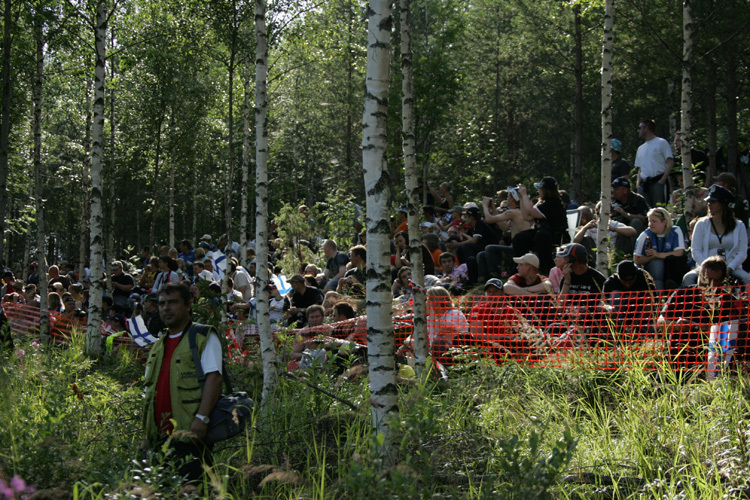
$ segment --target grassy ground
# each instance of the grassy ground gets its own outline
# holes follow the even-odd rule
[[[465,363],[451,369],[449,382],[401,388],[400,417],[396,425],[398,465],[386,468],[371,451],[378,438],[370,433],[366,385],[359,383],[336,384],[336,379],[316,371],[305,380],[357,405],[358,412],[292,378],[282,377],[271,422],[258,422],[246,436],[222,443],[215,451],[216,464],[200,491],[184,488],[172,468],[155,456],[139,454],[142,365],[121,354],[93,363],[84,356],[79,339],[70,348],[52,347],[24,341],[13,352],[0,354],[0,480],[18,475],[36,488],[36,498],[171,498],[178,497],[347,499],[352,498],[557,498],[561,499],[658,498],[719,499],[750,495],[750,416],[748,379],[742,375],[724,375],[711,382],[670,371],[619,370],[606,372],[579,368],[524,368],[512,363],[501,367],[467,356]],[[231,366],[236,385],[259,397],[261,374],[249,367]]]

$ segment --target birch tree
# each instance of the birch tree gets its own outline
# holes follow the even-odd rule
[[[691,129],[692,96],[691,68],[693,47],[692,34],[693,28],[691,8],[691,0],[683,0],[683,45],[682,68],[681,113],[681,147],[682,173],[685,198],[685,206],[684,211],[686,220],[691,220],[694,214],[695,196],[693,185],[692,162],[691,146],[692,142]]]
[[[102,166],[104,131],[104,109],[105,87],[106,37],[108,17],[106,2],[100,0],[96,7],[96,19],[94,27],[95,43],[95,59],[93,121],[91,159],[91,198],[90,242],[91,260],[90,265],[92,289],[90,300],[86,346],[87,353],[91,356],[98,356],[101,349],[101,312],[103,287],[102,271],[103,243],[102,182]]]
[[[411,37],[411,0],[400,0],[401,56],[402,86],[402,139],[407,197],[409,243],[410,249],[410,260],[413,264],[412,275],[413,279],[418,286],[414,287],[413,302],[413,333],[416,367],[419,374],[425,365],[427,353],[426,340],[426,324],[424,282],[424,272],[421,240],[419,232],[419,212],[420,202],[418,188],[418,170],[416,158],[414,115],[415,102],[414,96],[413,57]]]
[[[250,103],[250,67],[251,61],[249,57],[245,60],[245,67],[243,79],[243,88],[244,92],[243,107],[243,147],[242,152],[241,175],[242,179],[241,188],[240,227],[239,235],[240,241],[240,265],[247,267],[247,227],[248,203],[249,160],[251,144],[250,143],[251,108]]]
[[[368,21],[367,61],[362,143],[364,180],[366,197],[367,261],[366,304],[371,413],[373,426],[376,432],[385,436],[384,446],[381,452],[387,463],[391,460],[391,437],[388,425],[389,420],[398,415],[394,351],[395,346],[392,322],[390,275],[390,225],[389,221],[390,183],[386,159],[387,136],[386,132],[392,16],[391,5],[388,0],[370,0],[367,11]]]
[[[1,102],[0,133],[0,255],[4,255],[4,238],[7,203],[7,195],[8,159],[10,127],[11,83],[11,63],[12,31],[13,24],[12,19],[12,7],[11,0],[4,0],[3,13],[3,38],[2,71],[1,82],[2,86],[0,98]]]
[[[91,102],[91,89],[90,80],[88,79],[84,101],[86,108],[85,128],[83,144],[84,156],[82,163],[81,188],[80,232],[79,239],[79,247],[78,268],[80,273],[84,273],[88,253],[89,205],[89,191],[91,147],[92,111],[90,106]],[[114,233],[114,224],[111,232]]]
[[[601,81],[601,118],[602,122],[601,143],[601,206],[597,232],[597,270],[608,276],[609,217],[611,202],[611,151],[612,129],[612,60],[614,16],[614,0],[605,0],[604,27],[602,54]]]
[[[44,210],[44,184],[45,174],[41,158],[42,139],[41,134],[43,77],[44,71],[43,33],[44,29],[43,16],[39,13],[35,18],[35,75],[33,81],[33,148],[32,153],[35,183],[35,200],[37,235],[37,247],[36,256],[38,264],[40,304],[40,336],[45,341],[49,329],[47,264],[45,259],[46,241]]]
[[[255,117],[256,139],[256,257],[257,261],[256,278],[258,285],[256,299],[257,325],[260,338],[263,369],[263,383],[261,407],[261,414],[264,420],[270,417],[270,409],[277,382],[276,355],[270,328],[268,282],[269,284],[268,255],[268,180],[267,167],[268,149],[267,126],[267,60],[268,54],[265,0],[255,0],[255,29],[256,47],[255,70]]]

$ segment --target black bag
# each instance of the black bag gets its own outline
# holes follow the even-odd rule
[[[204,440],[208,445],[234,437],[244,432],[246,426],[250,425],[253,407],[253,402],[248,393],[243,391],[233,392],[227,370],[226,365],[222,362],[222,377],[228,393],[218,399],[209,417],[208,429]],[[188,335],[190,347],[199,383],[203,391],[206,376],[203,372],[196,344],[196,337],[198,328],[210,329],[205,325],[194,325],[190,327]]]

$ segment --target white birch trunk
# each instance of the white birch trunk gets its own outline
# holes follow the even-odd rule
[[[102,226],[103,221],[102,206],[102,168],[104,117],[105,78],[107,11],[105,1],[100,1],[97,6],[97,11],[95,31],[95,52],[96,56],[95,67],[94,102],[93,110],[94,114],[92,138],[91,183],[91,210],[90,233],[91,260],[90,264],[91,276],[91,288],[86,349],[89,356],[96,357],[101,353],[101,312],[103,287],[102,272],[102,257],[103,249]]]
[[[174,249],[175,245],[175,174],[176,167],[173,159],[170,163],[169,182],[169,247]]]
[[[367,330],[370,385],[370,397],[372,421],[375,431],[385,436],[384,447],[380,451],[387,465],[393,460],[391,442],[392,437],[388,425],[390,419],[398,416],[394,350],[395,344],[392,323],[392,298],[390,282],[390,233],[389,212],[391,183],[388,172],[386,158],[387,139],[386,134],[392,21],[391,4],[386,0],[371,0],[368,5],[368,27],[367,62],[362,144],[364,178],[366,197],[366,220],[368,249],[366,294],[367,302]]]
[[[605,0],[604,27],[602,54],[601,85],[601,107],[602,127],[601,160],[601,209],[597,232],[597,269],[607,277],[609,260],[608,255],[609,238],[608,233],[611,205],[611,150],[612,128],[612,60],[614,16],[614,0]]]
[[[242,178],[241,193],[241,209],[239,238],[240,245],[240,263],[243,267],[247,267],[247,252],[248,230],[247,225],[248,205],[249,160],[251,147],[250,140],[251,108],[250,103],[250,58],[247,57],[245,67],[245,73],[243,79],[244,92],[243,115],[243,142],[241,174]]]
[[[686,220],[692,220],[695,210],[695,195],[693,187],[692,161],[691,148],[692,143],[691,130],[692,96],[691,69],[691,63],[693,47],[692,36],[693,27],[691,9],[691,0],[683,0],[683,48],[682,71],[681,112],[681,137],[682,143],[681,150],[682,170],[685,198],[685,211]]]
[[[267,59],[268,55],[265,0],[255,0],[255,26],[256,48],[255,73],[255,118],[256,140],[256,224],[257,228],[256,247],[257,270],[256,275],[258,286],[256,298],[257,324],[260,339],[263,370],[263,383],[261,409],[261,415],[264,421],[271,417],[270,412],[277,383],[276,353],[270,329],[269,304],[269,295],[267,287],[269,282],[268,257],[268,186],[267,163],[268,150],[267,123]]]
[[[91,139],[92,117],[90,89],[91,91],[91,81],[89,80],[87,84],[85,99],[86,113],[86,117],[84,141],[83,147],[84,151],[84,158],[82,164],[82,179],[81,183],[82,191],[81,216],[80,228],[78,265],[79,273],[84,273],[88,253],[89,217],[89,198]],[[81,279],[85,275],[81,274]]]
[[[414,114],[413,55],[411,37],[411,21],[410,0],[400,0],[401,56],[402,86],[402,145],[404,157],[405,176],[407,195],[408,225],[410,252],[410,260],[413,264],[412,274],[413,280],[418,286],[413,288],[413,334],[416,370],[420,376],[425,364],[427,355],[425,298],[424,287],[424,271],[419,224],[419,214],[421,203],[418,191],[418,172],[415,147]]]
[[[196,192],[192,197],[192,229],[191,234],[193,235],[191,244],[195,249],[197,245],[197,229],[198,193]],[[198,168],[195,164],[193,167],[193,186],[197,189],[199,188],[198,177]]]
[[[109,115],[110,135],[109,139],[110,151],[110,167],[108,175],[108,183],[110,195],[109,204],[109,219],[106,252],[105,256],[110,262],[115,259],[115,234],[117,209],[117,177],[116,175],[117,163],[115,155],[116,131],[115,104],[115,90],[113,85],[110,89],[109,110]],[[113,28],[110,32],[110,46],[114,51],[115,47],[115,34]],[[112,280],[107,280],[107,292],[111,297],[114,290]],[[111,81],[115,81],[115,64],[110,64],[110,73]]]
[[[41,20],[41,16],[37,16],[36,35],[36,72],[33,84],[33,160],[35,180],[35,200],[37,235],[37,251],[36,255],[38,264],[40,304],[40,336],[42,340],[47,340],[47,334],[49,329],[47,264],[45,259],[46,243],[44,212],[44,191],[45,175],[41,159],[41,130],[43,75],[44,65],[43,42],[43,24]]]

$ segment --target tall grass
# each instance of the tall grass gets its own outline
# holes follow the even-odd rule
[[[585,362],[563,368],[530,368],[508,363],[500,367],[471,353],[457,357],[464,362],[451,368],[448,383],[431,379],[399,388],[399,420],[394,422],[399,461],[388,468],[372,450],[380,437],[371,433],[366,381],[340,384],[322,368],[304,375],[306,381],[356,405],[357,411],[295,379],[282,377],[273,404],[273,420],[252,426],[245,435],[217,445],[214,464],[201,489],[186,489],[170,464],[156,455],[139,453],[143,367],[122,353],[94,362],[84,356],[82,336],[74,335],[71,347],[54,347],[21,339],[15,351],[0,354],[0,421],[5,423],[0,432],[0,479],[18,475],[50,497],[73,498],[177,497],[338,499],[343,498],[670,498],[711,499],[747,495],[750,482],[750,385],[744,374],[724,374],[710,383],[692,373],[675,372],[659,358],[643,361],[659,365],[657,371],[644,371],[632,362],[627,369],[600,371],[588,368]],[[236,386],[259,396],[262,378],[255,362],[247,366],[231,365]],[[571,353],[580,360],[587,353]]]

